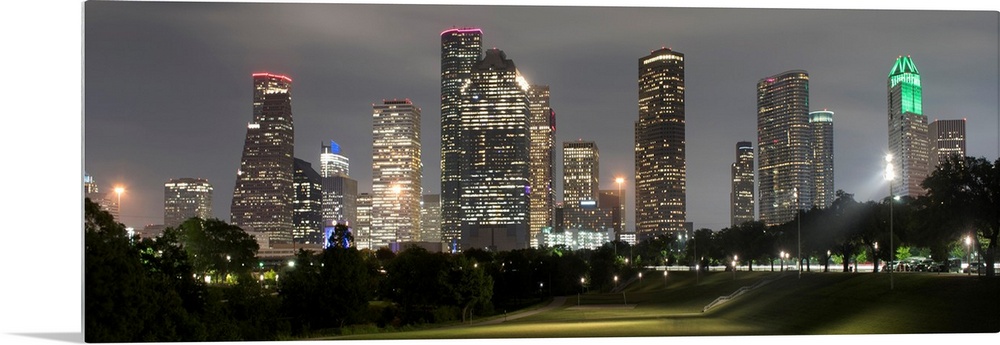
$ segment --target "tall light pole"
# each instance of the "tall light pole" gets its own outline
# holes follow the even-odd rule
[[[116,211],[119,219],[116,219],[120,222],[124,222],[122,221],[121,208],[121,196],[125,191],[124,187],[120,186],[115,186],[114,191],[117,195],[117,211]]]
[[[971,236],[966,235],[965,241],[967,248],[967,261],[968,275],[971,276],[972,267],[971,262]]]
[[[797,225],[797,258],[798,278],[801,279],[802,268],[801,263],[801,227],[801,219],[798,191],[797,193],[797,187],[793,189],[793,195],[795,199],[795,206]]]
[[[616,240],[619,240],[621,233],[624,233],[625,226],[626,222],[625,205],[625,199],[623,193],[623,184],[626,180],[622,177],[616,177],[615,181],[618,186],[619,208],[620,215],[619,219],[620,223],[620,226],[618,230],[618,234],[616,236]]]
[[[895,177],[892,161],[892,154],[886,154],[885,159],[886,165],[884,179],[889,182],[889,195],[890,217],[890,264],[894,265],[895,257],[895,251],[893,247],[893,199],[894,199],[892,187],[892,182]],[[890,290],[894,290],[894,285],[893,272],[896,268],[890,269]]]

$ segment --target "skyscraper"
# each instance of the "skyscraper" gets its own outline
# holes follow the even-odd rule
[[[294,136],[291,105],[291,77],[267,73],[253,73],[253,118],[248,124],[243,152],[236,179],[231,207],[231,223],[248,231],[260,232],[269,236],[270,243],[287,243],[292,240],[294,191],[293,184],[293,160]]]
[[[833,112],[826,110],[821,111],[814,111],[809,113],[809,123],[812,133],[812,160],[814,187],[813,206],[821,209],[831,206],[835,198],[834,171]]]
[[[374,250],[379,249],[373,245],[371,232],[372,216],[372,195],[369,193],[359,193],[357,199],[357,221],[356,225],[352,227],[354,231],[355,241],[356,247],[359,249],[370,249]]]
[[[463,215],[461,225],[461,249],[476,247],[503,250],[528,248],[529,203],[528,199],[530,191],[529,180],[529,121],[530,103],[527,96],[528,83],[518,71],[512,60],[508,59],[503,51],[494,48],[486,51],[484,58],[472,67],[471,79],[463,86],[461,101],[461,165],[460,196]],[[489,240],[485,242],[466,238],[466,234]]]
[[[383,100],[382,104],[373,104],[373,184],[371,220],[372,236],[372,245],[376,248],[386,246],[394,242],[407,242],[419,237],[422,188],[421,182],[422,174],[420,130],[420,108],[415,107],[409,99],[403,100]]]
[[[461,131],[462,122],[460,112],[462,105],[461,98],[463,87],[470,78],[472,68],[479,60],[482,53],[482,30],[477,28],[455,28],[442,31],[440,35],[441,41],[441,213],[442,240],[448,243],[449,247],[454,248],[458,246],[461,233],[462,207],[460,197],[460,184],[462,173],[461,156],[462,152]]]
[[[321,176],[312,168],[311,164],[295,157],[293,183],[295,194],[293,213],[293,239],[296,243],[317,244],[323,244],[322,200]]]
[[[563,166],[562,164],[563,180],[564,224],[567,229],[575,229],[594,230],[601,228],[610,227],[610,224],[599,224],[598,220],[599,174],[599,151],[595,142],[578,140],[563,143],[562,152]]]
[[[553,184],[555,136],[555,113],[549,105],[549,87],[545,85],[532,85],[528,90],[528,96],[530,104],[530,165],[531,177],[530,181],[531,193],[529,197],[530,205],[530,247],[538,248],[542,229],[546,227],[552,227],[555,197],[555,189]]]
[[[792,70],[761,79],[757,82],[757,109],[759,202],[759,220],[768,225],[777,225],[794,219],[798,210],[809,209],[813,203],[813,185],[812,150],[811,146],[812,134],[809,124],[809,114],[808,72],[801,70]]]
[[[887,81],[888,101],[888,142],[896,178],[892,183],[892,195],[917,197],[925,193],[919,185],[928,176],[929,146],[927,118],[922,114],[922,87],[919,73],[910,56],[899,56],[892,67]]]
[[[930,172],[936,169],[936,166],[947,160],[950,156],[955,155],[963,158],[966,154],[966,119],[959,120],[936,120],[929,125],[929,136],[931,145],[932,153],[928,170]]]
[[[731,200],[731,225],[735,226],[745,222],[755,220],[754,213],[754,194],[755,187],[754,164],[754,149],[751,141],[741,141],[736,144],[736,159],[731,168],[732,183]]]
[[[424,194],[421,204],[421,225],[420,238],[415,240],[426,242],[441,242],[441,232],[440,223],[441,217],[440,198],[440,194]]]
[[[683,224],[686,220],[686,178],[684,80],[684,54],[665,48],[654,51],[638,60],[638,99],[639,119],[635,123],[635,160],[636,202],[635,221],[638,240],[661,236],[671,232],[683,230]]]
[[[179,225],[188,219],[194,217],[205,219],[209,219],[212,215],[212,197],[213,187],[206,179],[196,178],[178,178],[174,179],[169,179],[164,186],[164,225],[168,227],[174,227]]]
[[[320,166],[320,173],[322,189],[322,214],[324,226],[332,226],[338,223],[346,223],[353,226],[356,221],[356,215],[357,181],[349,177],[349,159],[341,154],[341,147],[333,140],[321,143]]]

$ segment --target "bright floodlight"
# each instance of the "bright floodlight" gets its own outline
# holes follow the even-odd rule
[[[886,163],[887,163],[884,174],[884,178],[886,181],[890,181],[894,180],[895,176],[895,175],[892,163],[891,165],[892,159],[892,155],[888,153],[885,157]]]
[[[615,182],[619,184],[624,183],[624,178],[621,177],[617,177],[615,180]]]
[[[114,188],[114,192],[119,195],[121,195],[126,190],[123,187],[119,186],[118,186]]]
[[[966,236],[965,240],[966,246],[971,245],[971,238],[970,236]]]
[[[393,184],[392,191],[393,193],[398,194],[401,192],[401,186],[397,184],[395,184],[394,186]]]

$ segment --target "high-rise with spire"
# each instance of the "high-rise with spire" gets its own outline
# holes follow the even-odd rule
[[[542,229],[553,226],[553,218],[555,191],[553,180],[555,150],[555,113],[549,105],[549,87],[545,85],[532,85],[527,92],[530,103],[530,165],[531,175],[530,184],[531,192],[529,197],[530,201],[530,246],[534,248],[539,246]]]
[[[294,191],[293,187],[294,139],[290,92],[292,80],[287,76],[268,73],[253,73],[253,116],[247,127],[246,137],[241,160],[236,179],[231,207],[231,223],[244,229],[267,234],[271,243],[287,243],[292,240]]]
[[[654,51],[638,60],[638,101],[639,117],[635,124],[635,198],[636,202],[635,219],[637,240],[641,240],[670,234],[683,230],[686,219],[686,167],[684,54],[665,48]]]
[[[768,225],[778,225],[794,219],[798,210],[806,210],[812,207],[814,186],[812,160],[812,133],[809,123],[809,74],[803,70],[793,70],[760,79],[757,84],[758,181],[759,189],[758,198],[759,220]]]
[[[908,56],[899,56],[890,71],[887,82],[888,104],[888,143],[896,178],[892,182],[892,195],[917,197],[925,193],[920,185],[928,175],[929,150],[928,121],[922,110],[922,94],[921,77],[912,59]]]
[[[461,95],[466,83],[470,79],[473,66],[478,62],[482,53],[482,30],[478,28],[451,28],[440,33],[441,47],[441,212],[441,233],[442,241],[448,244],[449,248],[456,249],[460,243],[461,233],[462,208],[460,197],[460,184],[462,173],[461,157],[462,153],[461,128],[462,124],[460,112],[462,105]]]

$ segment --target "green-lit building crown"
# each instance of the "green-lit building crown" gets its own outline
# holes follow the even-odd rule
[[[889,74],[889,86],[891,91],[898,87],[900,105],[900,109],[902,113],[910,113],[922,115],[922,92],[920,75],[915,65],[909,56],[900,56],[896,61]]]

